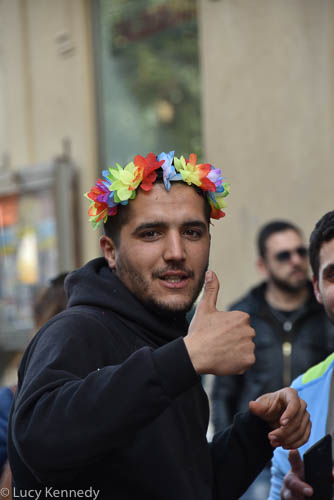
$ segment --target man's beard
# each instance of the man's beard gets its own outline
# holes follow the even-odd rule
[[[175,304],[169,304],[164,301],[159,301],[159,297],[152,296],[145,296],[149,290],[150,284],[135,267],[130,264],[119,257],[117,263],[116,272],[121,281],[125,284],[131,293],[149,310],[166,318],[172,317],[185,316],[186,313],[190,311],[200,292],[204,284],[205,278],[205,274],[208,268],[208,260],[200,275],[197,283],[190,298],[185,303]],[[187,273],[192,280],[194,273],[187,271],[182,264],[176,264],[174,265],[170,265],[161,270],[152,272],[152,279],[159,279],[159,275],[171,270],[176,271],[183,271]],[[126,283],[126,277],[130,280],[132,285],[131,290]]]
[[[181,317],[191,310],[195,302],[201,291],[204,284],[205,278],[205,274],[208,268],[208,264],[205,269],[202,273],[196,287],[194,289],[193,293],[188,302],[177,307],[175,305],[171,305],[153,297],[149,298],[143,298],[137,295],[137,297],[144,305],[148,309],[154,313],[162,316],[166,318],[174,318],[179,316]],[[176,268],[171,268],[174,270]]]
[[[291,283],[290,281],[283,279],[279,278],[275,275],[271,273],[270,278],[272,282],[276,287],[282,291],[291,294],[289,295],[294,295],[299,293],[302,289],[304,289],[307,283],[307,276],[304,277],[306,278],[295,283]]]

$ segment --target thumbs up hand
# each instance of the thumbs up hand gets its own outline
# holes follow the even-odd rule
[[[217,375],[240,374],[249,368],[255,361],[253,337],[254,339],[255,333],[249,322],[249,315],[240,311],[221,312],[216,309],[216,305],[219,288],[219,282],[215,272],[207,271],[204,291],[188,330],[188,335],[183,339],[194,367],[198,374],[213,374]]]

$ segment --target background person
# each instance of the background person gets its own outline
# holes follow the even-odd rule
[[[311,366],[324,358],[334,350],[334,329],[328,320],[322,306],[315,299],[312,284],[308,277],[308,266],[307,249],[300,229],[289,221],[271,221],[261,228],[257,236],[258,256],[257,267],[266,280],[253,288],[243,297],[231,306],[230,310],[242,310],[250,315],[251,324],[256,331],[255,344],[256,361],[253,366],[242,375],[216,377],[213,384],[212,400],[213,408],[213,423],[216,432],[231,424],[235,413],[247,410],[249,400],[256,399],[261,393],[274,391],[290,384],[292,380]],[[258,500],[268,496],[270,477],[269,464],[244,498]]]
[[[64,282],[68,273],[64,272],[59,274],[51,280],[47,285],[40,288],[35,298],[33,306],[35,329],[37,331],[52,317],[65,309],[67,300],[64,288]],[[0,388],[0,498],[11,499],[11,495],[7,495],[6,488],[11,492],[11,487],[12,477],[10,467],[7,460],[8,456],[7,449],[7,440],[8,420],[16,389],[16,385],[11,387],[4,387]],[[17,369],[21,356],[15,359],[15,371]],[[2,495],[1,488],[4,488],[4,495]]]
[[[11,407],[13,399],[13,389],[9,387],[2,387],[0,390],[0,478],[2,473],[4,466],[7,460],[7,436],[8,420]]]
[[[69,273],[67,272],[63,272],[58,274],[53,278],[49,282],[46,286],[41,288],[36,295],[33,306],[35,329],[36,332],[52,317],[66,309],[67,302],[67,298],[65,293],[64,284],[66,278]]]
[[[300,376],[293,382],[292,387],[296,388],[301,397],[307,401],[312,421],[312,428],[309,441],[300,448],[299,452],[295,450],[289,454],[284,450],[279,448],[275,451],[272,469],[271,487],[269,499],[271,500],[283,498],[295,500],[313,496],[313,489],[303,481],[303,463],[301,457],[304,452],[323,436],[328,433],[334,437],[334,387],[333,383],[334,369],[334,351],[329,357]],[[334,324],[334,210],[325,214],[317,223],[310,237],[310,259],[313,275],[313,284],[316,298],[324,307],[330,321]],[[289,472],[290,466],[289,458],[293,469]]]

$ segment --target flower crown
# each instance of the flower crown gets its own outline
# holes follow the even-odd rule
[[[223,182],[220,169],[215,169],[212,164],[204,163],[197,164],[197,154],[190,154],[189,159],[182,157],[178,158],[174,156],[174,150],[167,153],[162,153],[157,156],[151,152],[145,157],[136,155],[133,161],[123,167],[116,163],[116,167],[112,167],[102,172],[104,179],[99,179],[89,192],[83,195],[91,201],[88,211],[89,219],[95,230],[102,222],[106,223],[109,216],[117,215],[118,205],[126,205],[128,201],[136,197],[136,191],[139,186],[145,191],[151,190],[157,176],[156,170],[161,168],[163,172],[163,180],[166,190],[170,190],[172,181],[182,181],[188,184],[197,186],[207,193],[207,199],[211,208],[210,217],[216,219],[226,216],[222,210],[226,205],[224,198],[229,194],[229,183]]]

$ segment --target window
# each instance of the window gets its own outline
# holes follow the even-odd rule
[[[158,153],[174,149],[176,155],[187,154],[193,151],[202,157],[200,105],[200,90],[197,12],[197,3],[193,0],[97,0],[94,5],[95,29],[95,53],[98,88],[98,93],[100,136],[100,150],[103,168],[116,162],[123,164],[133,159],[135,154],[146,154],[151,151]]]

